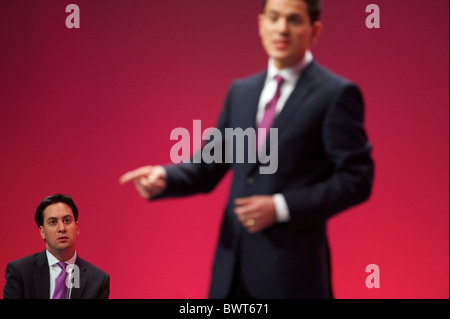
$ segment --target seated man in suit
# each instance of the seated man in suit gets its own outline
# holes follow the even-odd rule
[[[78,257],[75,246],[79,232],[78,215],[78,210],[72,198],[66,195],[56,194],[44,198],[36,209],[35,218],[40,234],[46,245],[46,250],[11,262],[7,266],[5,277],[7,281],[3,291],[4,299],[107,299],[109,295],[110,279],[108,274],[84,260]]]

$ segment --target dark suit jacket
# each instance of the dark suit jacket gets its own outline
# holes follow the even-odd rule
[[[3,291],[3,295],[5,299],[50,299],[50,275],[46,252],[45,251],[38,253],[10,262],[7,266],[5,277],[7,281]],[[109,275],[95,266],[78,257],[74,263],[80,268],[80,288],[72,288],[71,299],[107,299],[109,295],[110,279]]]
[[[258,169],[260,163],[186,163],[168,166],[168,188],[158,198],[209,192],[215,187],[231,166],[234,173],[229,197],[222,223],[214,262],[210,292],[210,298],[225,298],[230,288],[236,262],[240,263],[244,283],[251,295],[257,298],[331,298],[330,261],[326,230],[326,222],[328,218],[367,199],[371,192],[374,168],[370,154],[371,150],[364,128],[364,105],[362,95],[357,86],[325,69],[313,61],[303,72],[293,92],[272,126],[278,129],[278,171],[273,174],[261,175]],[[251,77],[235,81],[229,90],[224,107],[217,126],[225,137],[224,128],[255,128],[255,122],[257,107],[267,73],[263,72]],[[290,222],[278,223],[259,233],[251,234],[244,230],[233,211],[235,198],[276,193],[284,194],[291,216]]]

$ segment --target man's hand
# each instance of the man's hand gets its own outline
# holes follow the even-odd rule
[[[276,222],[276,214],[274,201],[272,196],[264,196],[255,196],[244,198],[237,198],[234,202],[236,206],[234,211],[242,225],[251,233],[259,232],[267,228],[272,225]]]
[[[158,195],[164,191],[167,186],[167,174],[165,168],[161,166],[144,166],[128,172],[121,176],[119,182],[123,184],[133,181],[137,190],[141,196],[147,199],[150,199]]]

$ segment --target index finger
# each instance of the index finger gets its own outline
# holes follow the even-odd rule
[[[234,200],[234,204],[237,206],[246,205],[251,202],[251,197],[247,197],[243,198],[235,198]]]
[[[141,177],[145,176],[149,174],[151,170],[151,167],[142,167],[128,172],[122,175],[119,180],[120,184],[124,184]]]

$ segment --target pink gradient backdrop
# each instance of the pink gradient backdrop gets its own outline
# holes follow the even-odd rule
[[[47,0],[19,1],[5,0],[0,3],[0,207],[0,289],[5,285],[4,272],[9,261],[40,251],[45,248],[34,222],[34,209],[43,197],[56,192],[71,194],[80,209],[78,254],[111,274],[111,298],[203,298],[207,296],[212,260],[220,222],[230,180],[229,175],[213,193],[189,198],[148,203],[138,196],[132,185],[119,186],[118,178],[124,172],[142,165],[170,162],[170,131],[178,126],[192,129],[192,120],[201,119],[203,128],[214,126],[228,88],[233,79],[249,75],[266,68],[267,59],[258,39],[256,19],[262,5],[260,0],[192,1],[94,0]],[[376,177],[373,194],[369,201],[331,219],[329,223],[334,289],[337,298],[449,298],[449,2],[445,0],[415,1],[377,1],[324,0],[325,33],[312,52],[320,63],[360,84],[365,96],[367,109],[366,125],[374,150]],[[374,2],[381,8],[381,30],[368,30],[365,25],[365,7]],[[81,11],[81,29],[67,29],[65,7],[70,3],[79,4]],[[365,267],[372,262],[380,266],[381,289],[367,289]]]

